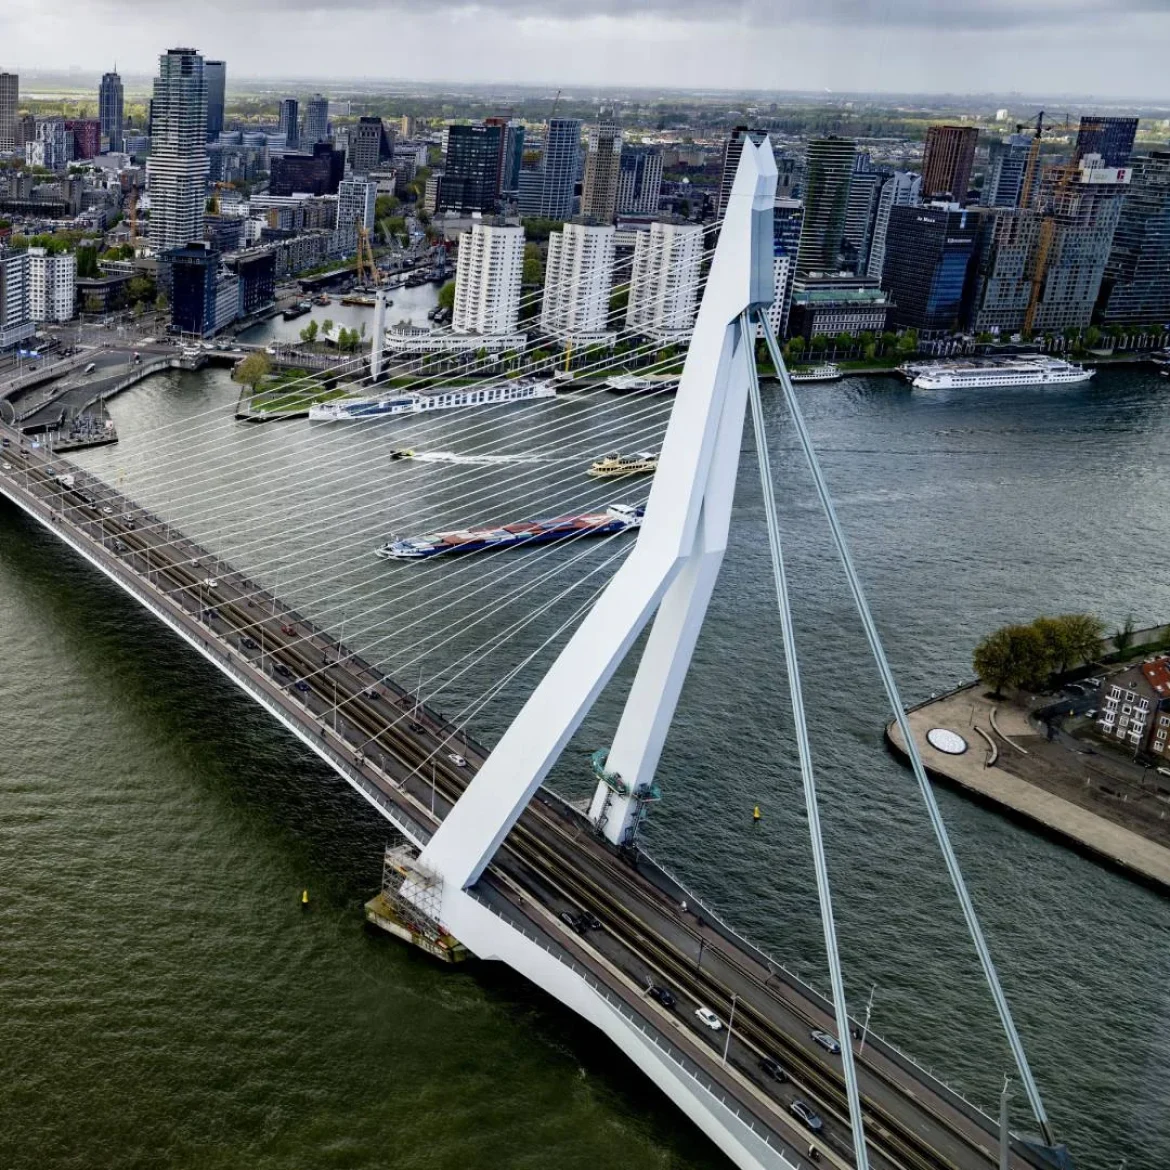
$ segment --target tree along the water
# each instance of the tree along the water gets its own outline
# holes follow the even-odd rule
[[[1075,664],[1093,660],[1100,652],[1103,623],[1092,614],[1078,613],[1039,618],[1028,625],[1011,625],[992,632],[978,644],[973,655],[973,665],[977,675],[999,695],[1005,686],[1040,689],[1054,672],[1060,674]]]

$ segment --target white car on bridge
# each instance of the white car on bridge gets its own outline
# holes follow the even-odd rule
[[[723,1024],[717,1015],[709,1009],[703,1006],[699,1006],[695,1011],[696,1017],[707,1027],[714,1031],[719,1031],[723,1029]]]

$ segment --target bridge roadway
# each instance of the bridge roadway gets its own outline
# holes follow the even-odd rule
[[[680,906],[679,891],[648,858],[625,859],[594,835],[581,814],[542,789],[525,812],[473,893],[501,917],[583,972],[693,1075],[754,1125],[793,1166],[809,1167],[814,1146],[820,1163],[846,1170],[853,1162],[840,1061],[810,1040],[811,1028],[834,1031],[828,1002],[725,929]],[[307,740],[417,844],[425,842],[487,755],[485,748],[256,584],[101,481],[22,442],[17,431],[0,423],[0,491],[74,547],[202,650]],[[859,1063],[867,1136],[874,1170],[985,1170],[998,1164],[996,1131],[992,1121],[871,1033]],[[713,1033],[698,1023],[693,1009],[706,1005],[727,1021],[734,994],[736,1012],[725,1065],[721,1059],[727,1031]],[[797,1097],[812,1105],[825,1121],[819,1134],[806,1131],[788,1109]],[[1014,1138],[1009,1161],[1013,1168],[1052,1166],[1046,1158]],[[579,934],[558,917],[563,910],[593,914],[601,926]],[[678,1005],[669,1011],[645,994],[651,982],[672,988]],[[778,1084],[759,1069],[765,1055],[779,1059],[788,1077]],[[71,489],[53,477],[67,471],[75,477]]]

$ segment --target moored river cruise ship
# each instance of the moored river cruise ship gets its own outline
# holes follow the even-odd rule
[[[1073,384],[1087,381],[1094,376],[1095,371],[1058,359],[1041,356],[1022,356],[985,361],[971,360],[915,365],[911,372],[911,386],[926,390]]]
[[[518,380],[494,384],[454,388],[433,392],[416,392],[392,393],[375,397],[346,397],[312,405],[308,413],[309,421],[334,422],[423,413],[432,411],[504,404],[556,396],[556,388],[551,381]]]

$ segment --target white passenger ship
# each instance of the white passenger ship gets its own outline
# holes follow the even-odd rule
[[[840,379],[842,375],[842,369],[834,363],[826,363],[812,367],[799,368],[790,372],[790,377],[793,382],[813,382],[832,381]]]
[[[432,393],[409,392],[373,397],[354,397],[338,399],[310,406],[309,421],[348,421],[422,413],[431,411],[502,404],[556,396],[556,388],[551,381],[514,381],[502,383],[445,390]]]
[[[914,366],[911,382],[912,387],[927,390],[1017,386],[1054,385],[1081,383],[1093,378],[1095,371],[1062,360],[1041,356],[1019,356],[1001,359],[960,361]]]

